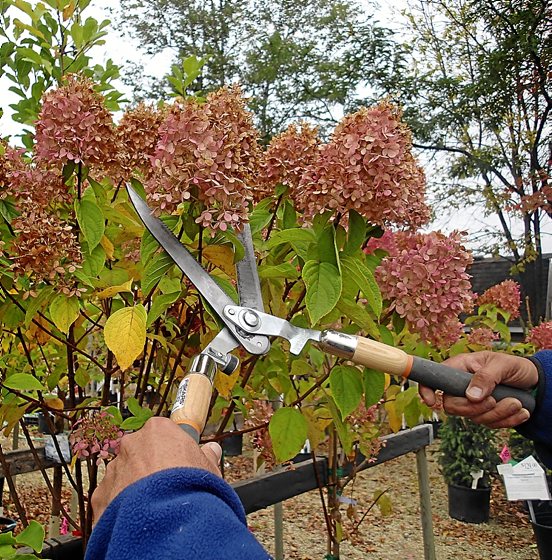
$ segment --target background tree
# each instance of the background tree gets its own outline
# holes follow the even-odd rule
[[[122,0],[118,20],[119,29],[136,39],[148,54],[155,54],[168,48],[173,49],[177,60],[192,56],[207,58],[202,72],[192,87],[197,91],[210,91],[233,82],[239,82],[250,97],[262,138],[266,141],[292,120],[306,118],[328,127],[336,124],[343,112],[351,109],[361,87],[366,91],[368,84],[372,86],[393,73],[401,62],[401,55],[392,42],[390,32],[376,25],[356,2],[345,0],[308,0],[298,9],[295,1],[277,0],[249,2],[242,0],[197,1],[172,0]],[[148,96],[152,85],[158,94],[167,91],[167,84],[152,84],[145,87],[135,87],[138,97]]]
[[[414,129],[418,149],[447,154],[447,171],[451,180],[445,186],[444,194],[463,203],[483,202],[487,213],[498,217],[503,231],[491,240],[493,249],[513,256],[514,271],[523,275],[523,285],[534,309],[539,305],[538,285],[547,282],[543,272],[541,236],[542,223],[550,218],[550,148],[552,140],[550,117],[552,102],[550,87],[552,56],[552,22],[550,2],[546,0],[426,0],[418,2],[409,15],[414,73],[401,81],[399,97],[406,106],[405,118]]]

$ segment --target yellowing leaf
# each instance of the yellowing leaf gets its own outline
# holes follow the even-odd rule
[[[401,390],[400,386],[396,385],[393,385],[388,388],[386,396],[386,402],[384,406],[387,413],[388,421],[390,427],[394,433],[398,432],[402,426],[402,415],[398,413],[396,403],[395,397]]]
[[[76,321],[80,313],[79,299],[75,297],[70,297],[70,298],[60,293],[52,302],[49,308],[51,317],[54,323],[59,330],[64,333],[67,334],[71,325]]]
[[[143,305],[140,304],[133,307],[126,307],[115,312],[106,322],[104,329],[104,337],[106,345],[114,354],[120,367],[123,370],[127,369],[142,352],[146,339],[146,327],[147,313]]]
[[[232,390],[234,386],[239,378],[240,369],[239,367],[230,375],[228,375],[219,371],[217,371],[214,381],[214,386],[218,391],[221,396],[225,398],[229,398]]]
[[[209,245],[203,248],[203,256],[210,262],[218,267],[224,272],[230,276],[235,276],[234,253],[230,247],[226,245]]]
[[[100,240],[100,244],[104,250],[107,258],[110,260],[114,260],[114,246],[112,242],[104,235]]]
[[[124,292],[132,292],[133,279],[130,280],[121,285],[115,286],[111,286],[101,291],[97,294],[100,299],[105,299],[110,298],[119,293]]]
[[[62,411],[63,409],[64,411],[64,403],[61,399],[57,397],[49,398],[48,397],[44,399],[46,404],[49,408]]]

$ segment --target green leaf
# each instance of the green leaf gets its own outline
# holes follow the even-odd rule
[[[341,261],[344,277],[353,282],[366,298],[370,307],[376,316],[379,317],[381,313],[383,303],[381,293],[373,274],[370,269],[357,258],[345,256]]]
[[[385,391],[385,373],[368,368],[364,368],[363,378],[365,401],[365,406],[368,408],[378,403]]]
[[[375,338],[379,338],[379,331],[377,325],[368,312],[365,307],[350,298],[342,296],[336,305],[339,311],[351,320],[355,324],[362,328],[369,335]]]
[[[159,294],[153,297],[151,306],[148,312],[147,323],[148,327],[152,325],[155,321],[157,319],[179,298],[180,292],[175,292],[167,294]]]
[[[98,276],[102,270],[105,262],[106,256],[105,251],[101,245],[98,245],[91,251],[87,248],[83,242],[83,251],[84,255],[82,267],[82,271],[90,278],[94,278]]]
[[[59,294],[52,302],[49,307],[51,318],[58,329],[63,333],[67,334],[71,325],[76,321],[80,313],[80,305],[77,297],[68,297],[63,294]]]
[[[143,304],[139,304],[133,307],[126,307],[117,311],[110,316],[106,322],[104,329],[104,337],[106,345],[114,354],[121,369],[124,370],[131,366],[134,360],[142,353],[146,338],[146,326],[147,314]]]
[[[50,297],[54,291],[53,287],[47,286],[39,292],[37,296],[31,299],[27,308],[25,315],[25,326],[28,327],[32,321],[34,317],[38,311],[47,301]]]
[[[145,263],[144,272],[142,280],[142,291],[144,295],[150,294],[150,292],[166,273],[174,264],[174,262],[170,256],[163,251],[163,252],[156,254]]]
[[[357,212],[351,209],[349,212],[349,219],[347,241],[343,252],[347,255],[351,255],[360,250],[366,237],[366,223],[363,217]]]
[[[121,423],[120,427],[124,430],[137,430],[143,427],[148,418],[136,417],[133,416],[126,419]]]
[[[45,535],[43,526],[39,523],[33,520],[28,523],[29,524],[16,538],[17,543],[22,545],[31,547],[36,552],[41,552]]]
[[[89,196],[79,201],[75,199],[75,209],[78,223],[80,227],[84,237],[88,244],[89,252],[93,251],[100,242],[105,232],[105,223],[103,213],[91,196]],[[87,190],[93,192],[91,188]]]
[[[45,388],[41,382],[37,378],[30,374],[20,373],[14,373],[5,379],[3,385],[8,388],[21,391],[45,390]]]
[[[269,433],[272,441],[274,454],[279,462],[283,462],[292,459],[301,449],[304,445],[307,438],[308,425],[306,420],[303,416],[300,411],[294,408],[285,407],[277,410],[271,418],[269,425]]]
[[[293,228],[274,233],[267,241],[266,249],[269,249],[285,243],[290,243],[294,246],[298,243],[303,243],[308,244],[316,242],[316,235],[312,230],[304,228]]]
[[[81,367],[76,371],[75,376],[75,381],[79,387],[84,388],[87,386],[91,379],[89,373]]]
[[[269,265],[261,264],[258,268],[258,272],[259,278],[280,278],[297,279],[299,276],[299,272],[296,267],[289,263],[284,263],[277,265]]]
[[[113,424],[119,426],[123,421],[123,420],[121,412],[117,406],[109,406],[106,410],[106,412],[112,416],[112,420]]]
[[[154,414],[150,409],[146,407],[142,407],[137,399],[133,397],[128,399],[127,404],[129,410],[133,416],[140,418],[149,418]]]
[[[342,287],[342,279],[338,269],[332,264],[325,262],[308,261],[303,268],[302,274],[306,287],[306,294],[305,303],[313,325],[317,323],[321,318],[329,313],[336,305],[340,298]]]
[[[329,378],[329,383],[333,398],[344,420],[350,413],[358,407],[362,397],[363,389],[361,373],[356,367],[350,366],[337,366],[332,369]]]

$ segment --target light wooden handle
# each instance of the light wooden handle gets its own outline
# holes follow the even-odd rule
[[[211,398],[212,388],[212,383],[208,376],[202,373],[189,373],[182,381],[179,386],[177,395],[170,418],[175,422],[180,425],[184,424],[192,427],[198,433],[196,440],[197,441],[204,428],[207,418]],[[186,429],[189,434],[190,430]]]
[[[352,359],[354,362],[376,370],[386,372],[395,375],[406,377],[409,375],[412,365],[413,358],[401,349],[394,347],[372,340],[358,336],[357,343]]]

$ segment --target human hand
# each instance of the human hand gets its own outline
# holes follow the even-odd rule
[[[124,436],[120,443],[119,455],[107,465],[105,476],[90,498],[96,523],[103,512],[114,498],[129,485],[155,472],[176,467],[189,467],[205,469],[220,476],[219,465],[222,453],[220,446],[214,442],[209,442],[200,448],[191,437],[169,418],[153,417],[138,431]]]
[[[461,354],[442,362],[448,366],[473,373],[473,377],[466,391],[466,397],[456,397],[448,395],[443,395],[443,407],[448,414],[467,417],[479,424],[483,424],[491,428],[509,428],[525,422],[531,416],[528,410],[522,408],[522,404],[516,398],[507,398],[497,401],[490,395],[496,386],[501,383],[523,389],[530,389],[538,384],[538,372],[536,366],[530,360],[520,357],[498,352],[483,351],[472,353]],[[419,391],[422,398],[427,405],[431,407],[436,404],[437,398],[434,390],[420,385]]]

